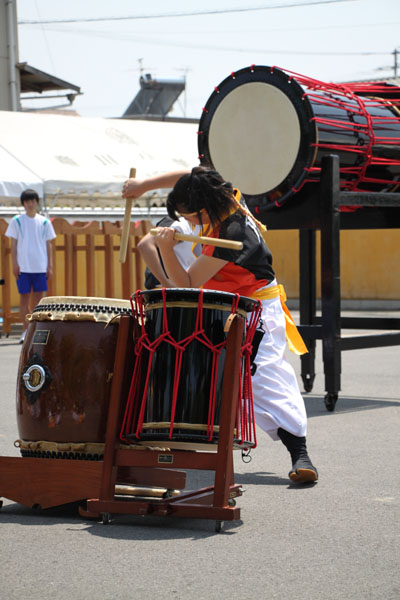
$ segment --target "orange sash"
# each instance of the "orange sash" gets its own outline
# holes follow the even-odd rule
[[[294,322],[289,310],[286,305],[286,294],[282,284],[277,285],[272,287],[256,290],[252,295],[253,298],[260,300],[272,299],[279,296],[280,298],[282,307],[285,314],[286,326],[286,337],[290,350],[296,354],[301,355],[309,352]]]

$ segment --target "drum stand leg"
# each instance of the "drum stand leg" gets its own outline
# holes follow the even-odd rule
[[[315,324],[316,310],[316,234],[315,230],[304,230],[300,229],[299,233],[300,243],[300,321],[302,325],[311,325]],[[308,353],[301,356],[301,375],[303,382],[305,392],[312,392],[315,376],[315,364],[316,340],[303,335],[303,337],[308,349]]]
[[[233,443],[238,387],[238,374],[240,367],[240,360],[243,318],[236,316],[228,333],[221,406],[218,448],[217,452],[137,450],[120,447],[118,423],[122,407],[121,388],[119,381],[123,375],[115,372],[111,396],[106,436],[106,443],[99,497],[87,500],[87,511],[81,511],[82,516],[93,517],[100,515],[104,523],[108,523],[112,514],[121,514],[167,516],[190,518],[212,519],[216,521],[216,530],[220,531],[222,521],[231,521],[240,519],[240,509],[236,507],[234,498],[242,494],[240,485],[234,484],[233,459]],[[138,497],[116,499],[115,488],[117,470],[125,467],[142,467],[148,475],[162,469],[176,469],[213,470],[215,474],[214,485],[192,491],[183,492],[173,497],[158,498]],[[120,335],[124,336],[123,331],[121,318]]]

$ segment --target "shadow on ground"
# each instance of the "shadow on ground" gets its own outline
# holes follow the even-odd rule
[[[339,396],[334,411],[328,411],[325,406],[324,401],[324,397],[319,395],[304,395],[303,396],[306,408],[308,418],[325,415],[332,417],[336,414],[350,412],[356,412],[366,410],[371,410],[387,408],[396,406],[400,407],[400,400],[398,401],[387,398],[374,398]]]
[[[96,519],[87,519],[79,515],[79,503],[73,503],[44,510],[40,508],[31,508],[15,503],[8,503],[0,510],[0,521],[3,527],[7,524],[11,525],[36,526],[46,525],[61,526],[66,531],[87,532],[98,537],[113,539],[149,541],[169,539],[204,539],[216,534],[215,527],[217,521],[205,519],[195,519],[172,517],[164,517],[125,515],[118,515],[112,516],[110,523],[106,525]],[[243,524],[242,520],[223,522],[220,534],[231,535]]]

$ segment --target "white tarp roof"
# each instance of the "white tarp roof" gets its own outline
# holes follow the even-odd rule
[[[19,198],[23,190],[27,188],[35,189],[38,192],[39,196],[43,196],[43,184],[42,180],[23,164],[0,145],[0,197],[8,197]]]
[[[197,164],[197,124],[134,120],[91,118],[46,114],[0,111],[0,191],[3,196],[19,196],[20,190],[26,187],[34,187],[42,182],[45,196],[58,194],[81,193],[120,194],[123,181],[128,177],[130,168],[135,166],[138,179],[165,171],[189,168]],[[9,169],[10,160],[14,163]]]

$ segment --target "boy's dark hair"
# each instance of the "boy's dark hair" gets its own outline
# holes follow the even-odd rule
[[[24,205],[24,202],[30,200],[36,200],[39,205],[39,196],[38,194],[35,190],[31,189],[26,189],[21,193],[20,197],[21,205]]]
[[[192,169],[191,173],[183,176],[178,180],[173,189],[168,196],[166,205],[169,216],[174,220],[178,219],[180,210],[185,213],[197,212],[201,224],[201,210],[205,209],[209,216],[213,227],[218,226],[234,204],[234,192],[231,182],[226,182],[218,172],[208,167],[200,166]]]

